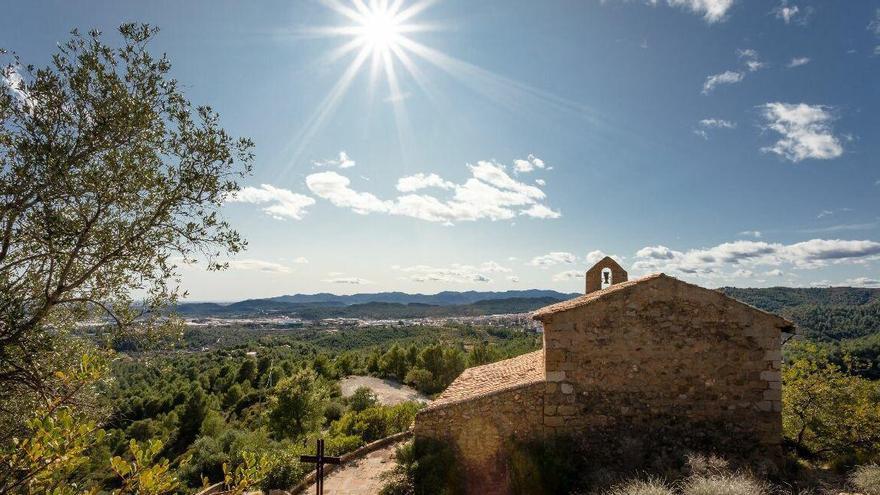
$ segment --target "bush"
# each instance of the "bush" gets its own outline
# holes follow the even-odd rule
[[[360,412],[350,411],[337,421],[333,422],[331,426],[331,434],[336,435],[353,435],[358,436],[368,443],[390,435],[404,431],[411,425],[421,405],[411,402],[407,402],[392,406],[377,406],[368,408]]]
[[[381,495],[452,495],[464,493],[464,477],[451,446],[444,442],[431,439],[419,439],[406,443],[398,449],[395,455],[398,464],[390,476],[390,480],[380,492]]]
[[[646,480],[635,480],[614,486],[608,491],[604,495],[674,495],[674,493],[667,483],[659,479],[650,479]]]
[[[378,404],[378,400],[373,392],[370,388],[362,386],[357,388],[351,396],[347,399],[349,406],[353,411],[358,412],[364,411],[366,409],[374,406]]]
[[[850,481],[853,486],[866,495],[880,495],[880,466],[876,465],[859,466],[850,476]]]

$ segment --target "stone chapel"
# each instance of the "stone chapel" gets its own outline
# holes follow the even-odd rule
[[[539,439],[562,435],[575,436],[593,449],[622,449],[623,444],[659,455],[660,450],[711,452],[774,463],[781,459],[781,333],[795,331],[791,322],[733,299],[719,292],[694,285],[660,273],[629,281],[626,270],[608,256],[586,271],[586,294],[539,309],[531,316],[543,324],[543,349],[506,360],[465,370],[440,396],[416,416],[415,437],[449,441],[468,471],[490,472],[503,465],[506,442]]]

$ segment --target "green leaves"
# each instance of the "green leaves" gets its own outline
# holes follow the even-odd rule
[[[801,358],[789,364],[783,371],[783,427],[785,435],[798,448],[816,457],[824,459],[844,459],[875,460],[880,456],[880,388],[877,383],[847,373],[837,366],[828,362],[827,357],[815,353],[806,358]]]
[[[131,458],[126,460],[119,456],[111,457],[110,464],[112,469],[121,480],[121,488],[114,490],[114,494],[119,495],[133,493],[147,495],[162,495],[174,492],[180,485],[176,477],[171,473],[168,461],[164,459],[155,460],[163,448],[163,444],[160,440],[150,439],[145,446],[132,439],[129,443],[129,451]]]

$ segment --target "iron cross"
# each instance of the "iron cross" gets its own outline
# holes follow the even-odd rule
[[[339,457],[325,456],[324,453],[324,439],[318,439],[316,449],[318,455],[300,455],[300,461],[303,462],[316,463],[316,495],[323,495],[324,464],[341,464],[341,460]]]

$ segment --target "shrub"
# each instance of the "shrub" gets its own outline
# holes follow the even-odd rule
[[[646,480],[633,480],[615,486],[605,493],[605,495],[674,495],[673,491],[666,482],[660,479],[648,479]]]
[[[390,476],[390,480],[381,491],[380,495],[452,495],[464,493],[464,476],[457,461],[451,446],[444,442],[431,439],[419,439],[406,443],[396,450],[397,465]]]
[[[366,409],[374,406],[378,404],[378,400],[373,392],[370,388],[361,386],[357,388],[351,396],[347,400],[350,408],[356,412],[360,412]]]
[[[876,465],[868,465],[857,467],[850,476],[850,481],[858,490],[866,495],[880,495],[880,466]]]

